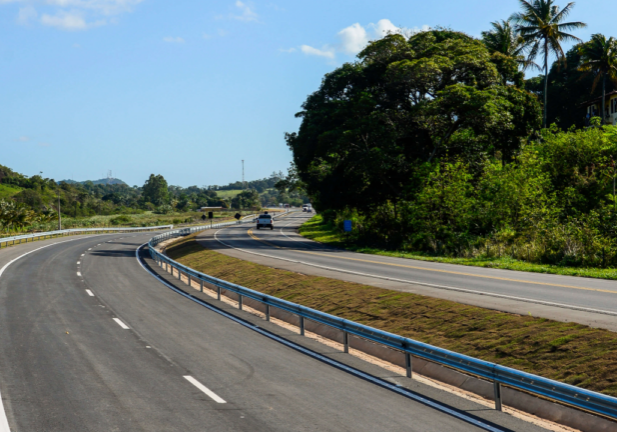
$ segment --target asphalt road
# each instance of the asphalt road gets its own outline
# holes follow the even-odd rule
[[[143,258],[145,269],[136,258],[136,249],[154,234],[142,234],[118,234],[42,241],[0,250],[0,362],[0,392],[4,413],[0,407],[0,432],[167,431],[381,431],[537,431],[541,429],[510,416],[407,379],[320,344],[203,295],[203,301],[245,321],[238,322],[181,295],[160,281],[188,288],[159,270],[150,259]],[[406,389],[432,403],[421,403],[349,372],[348,367]],[[337,368],[302,349],[339,363]],[[145,270],[150,265],[161,281]]]
[[[240,226],[220,230],[215,234],[209,231],[204,232],[199,239],[206,246],[227,254],[260,263],[303,273],[319,275],[449,299],[469,304],[522,314],[529,314],[564,321],[573,321],[593,326],[617,331],[617,282],[606,280],[464,266],[356,253],[333,248],[305,239],[297,234],[297,227],[312,215],[303,213],[293,213],[275,222],[275,230],[258,230],[253,226]]]

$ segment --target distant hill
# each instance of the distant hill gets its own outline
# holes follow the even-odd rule
[[[119,179],[115,178],[103,178],[105,179],[101,179],[93,181],[91,182],[95,185],[102,184],[109,184],[113,185],[118,184],[123,185],[127,185],[125,182]],[[71,184],[86,184],[88,181],[77,182],[72,180],[63,180],[60,182],[63,182]]]

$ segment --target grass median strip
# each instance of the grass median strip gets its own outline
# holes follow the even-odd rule
[[[346,239],[346,235],[330,225],[325,223],[320,215],[316,215],[300,227],[299,231],[302,236],[321,243],[357,252],[392,257],[413,259],[417,260],[480,267],[562,275],[617,280],[617,268],[592,268],[560,266],[556,265],[531,263],[515,259],[509,256],[491,257],[457,258],[441,256],[433,256],[419,252],[414,252],[387,250],[356,245]]]
[[[573,323],[564,323],[545,319],[500,312],[410,293],[406,293],[321,277],[304,275],[244,261],[204,248],[196,242],[194,233],[167,248],[167,255],[183,264],[209,275],[271,295],[347,319],[457,352],[617,397],[617,333]]]

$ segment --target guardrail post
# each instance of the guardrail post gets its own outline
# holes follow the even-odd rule
[[[243,299],[242,295],[238,295],[238,306],[239,310],[242,310],[243,308]]]
[[[349,352],[349,337],[348,332],[344,331],[344,352],[347,353]]]
[[[270,305],[268,304],[266,304],[266,321],[270,321]]]
[[[300,316],[300,335],[304,336],[305,334],[305,326],[304,317],[302,316]]]
[[[502,411],[502,401],[501,388],[501,384],[500,382],[495,380],[494,383],[495,406],[496,411]]]
[[[187,282],[189,287],[193,286],[191,284],[191,276],[192,275],[188,274],[187,275],[188,282]]]
[[[412,378],[412,358],[410,353],[406,352],[405,354],[406,374],[407,378]]]
[[[204,281],[202,280],[200,280],[200,291],[203,292],[204,288]]]
[[[217,300],[221,301],[221,287],[219,286],[217,286]]]
[[[178,278],[181,282],[181,273],[180,269],[177,269],[178,273]]]

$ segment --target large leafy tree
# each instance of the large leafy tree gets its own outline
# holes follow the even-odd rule
[[[157,205],[163,205],[168,203],[169,199],[168,185],[167,182],[162,175],[157,175],[151,174],[149,178],[143,186],[142,194],[145,201]]]
[[[606,93],[606,82],[607,78],[617,84],[617,42],[614,37],[607,38],[601,34],[593,34],[591,40],[579,46],[579,52],[581,56],[581,62],[579,69],[583,71],[593,73],[595,76],[591,91],[593,92],[599,81],[602,81],[602,108],[601,112],[603,121],[606,121],[606,103],[605,99]]]
[[[540,55],[543,61],[544,79],[544,105],[543,126],[547,127],[547,98],[548,76],[548,60],[551,55],[557,56],[558,61],[562,61],[565,57],[561,44],[568,41],[580,41],[579,38],[567,32],[573,30],[586,27],[586,23],[578,22],[564,22],[574,6],[574,2],[570,2],[562,9],[551,0],[519,0],[522,11],[514,14],[511,19],[517,24],[516,28],[528,47],[527,56],[527,61],[532,62]]]
[[[320,89],[308,97],[298,115],[303,119],[299,132],[286,135],[299,176],[316,206],[333,210],[351,208],[367,213],[386,202],[395,203],[413,196],[426,171],[428,165],[442,157],[461,158],[472,166],[480,166],[483,159],[499,150],[507,161],[533,129],[539,126],[540,112],[535,96],[513,86],[503,85],[501,76],[491,54],[483,43],[464,34],[449,30],[439,29],[417,34],[408,39],[398,34],[391,35],[370,44],[360,53],[358,62],[346,64],[325,76]],[[517,60],[509,59],[515,69]]]

